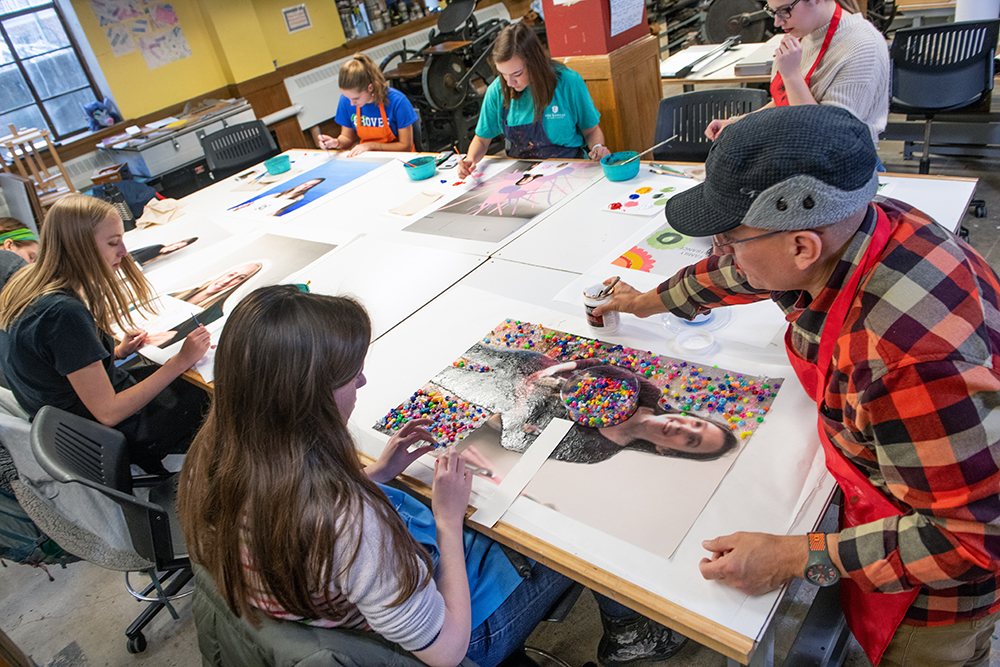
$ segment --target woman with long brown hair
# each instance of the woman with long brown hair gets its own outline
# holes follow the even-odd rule
[[[15,274],[0,295],[0,363],[17,401],[31,417],[44,405],[51,405],[114,427],[126,436],[132,462],[149,471],[162,471],[161,459],[167,454],[185,451],[199,425],[206,395],[178,378],[206,353],[210,342],[208,331],[201,327],[189,335],[179,353],[159,369],[146,368],[130,373],[117,367],[114,361],[128,357],[145,343],[146,333],[135,329],[131,309],[151,311],[154,292],[125,247],[123,221],[112,206],[91,196],[71,195],[59,200],[47,214],[37,261]],[[112,325],[128,332],[117,346],[111,334]]]
[[[431,666],[456,665],[465,655],[482,667],[493,667],[520,646],[570,581],[537,562],[523,580],[496,542],[463,526],[473,477],[460,457],[450,448],[438,458],[434,474],[432,510],[396,488],[384,485],[433,448],[428,419],[413,419],[389,440],[379,460],[365,468],[359,458],[347,424],[355,406],[357,390],[367,384],[363,371],[372,326],[362,306],[347,298],[304,293],[292,284],[260,288],[243,299],[230,314],[216,353],[215,395],[211,409],[187,456],[179,484],[179,511],[191,559],[208,570],[233,613],[255,622],[257,614],[319,626],[374,630]],[[683,639],[604,596],[597,596],[606,629],[599,653],[604,666],[624,665],[638,657],[669,657],[682,647]]]
[[[503,28],[493,45],[492,58],[499,76],[488,86],[474,136],[466,156],[459,164],[459,176],[464,178],[473,172],[477,164],[485,155],[493,138],[501,134],[505,136],[508,158],[581,158],[587,156],[595,160],[609,154],[599,123],[600,116],[580,75],[548,57],[534,31],[522,22]]]
[[[339,136],[335,138],[322,134],[317,138],[321,149],[349,150],[348,156],[353,157],[367,151],[412,151],[414,147],[413,140],[413,125],[418,119],[415,109],[403,93],[389,86],[378,66],[366,54],[356,54],[341,67],[339,74],[339,87],[342,92],[334,120],[342,127]]]

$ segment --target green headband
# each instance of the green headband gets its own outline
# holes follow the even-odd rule
[[[12,231],[0,234],[0,243],[9,239],[16,241],[33,241],[37,243],[38,239],[30,229],[26,228],[20,228]]]

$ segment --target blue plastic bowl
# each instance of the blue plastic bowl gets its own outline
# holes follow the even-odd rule
[[[623,151],[610,154],[601,159],[600,163],[607,179],[611,181],[623,181],[631,179],[638,175],[640,168],[640,160],[634,160],[626,164],[610,164],[613,162],[621,162],[636,156],[638,152],[632,151]]]
[[[411,167],[404,163],[404,169],[411,180],[416,181],[424,180],[433,176],[436,171],[436,165],[434,156],[421,156],[406,161],[415,166]]]
[[[287,155],[280,155],[269,159],[264,162],[264,165],[268,174],[273,175],[277,175],[286,172],[290,170],[290,157]]]

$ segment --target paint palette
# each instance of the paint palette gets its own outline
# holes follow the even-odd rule
[[[606,206],[606,210],[617,213],[642,216],[650,216],[663,211],[664,206],[669,199],[676,194],[696,185],[692,179],[658,175],[654,177],[644,178],[637,184],[633,184],[632,188]]]

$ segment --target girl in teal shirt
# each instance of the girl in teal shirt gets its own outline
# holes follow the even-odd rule
[[[586,155],[595,160],[609,154],[599,123],[600,116],[580,75],[546,57],[541,44],[534,32],[521,22],[502,29],[493,47],[492,55],[500,76],[491,83],[485,96],[474,138],[465,159],[459,163],[459,175],[463,178],[471,173],[486,153],[491,140],[502,133],[507,141],[507,156],[517,158],[580,158]]]

